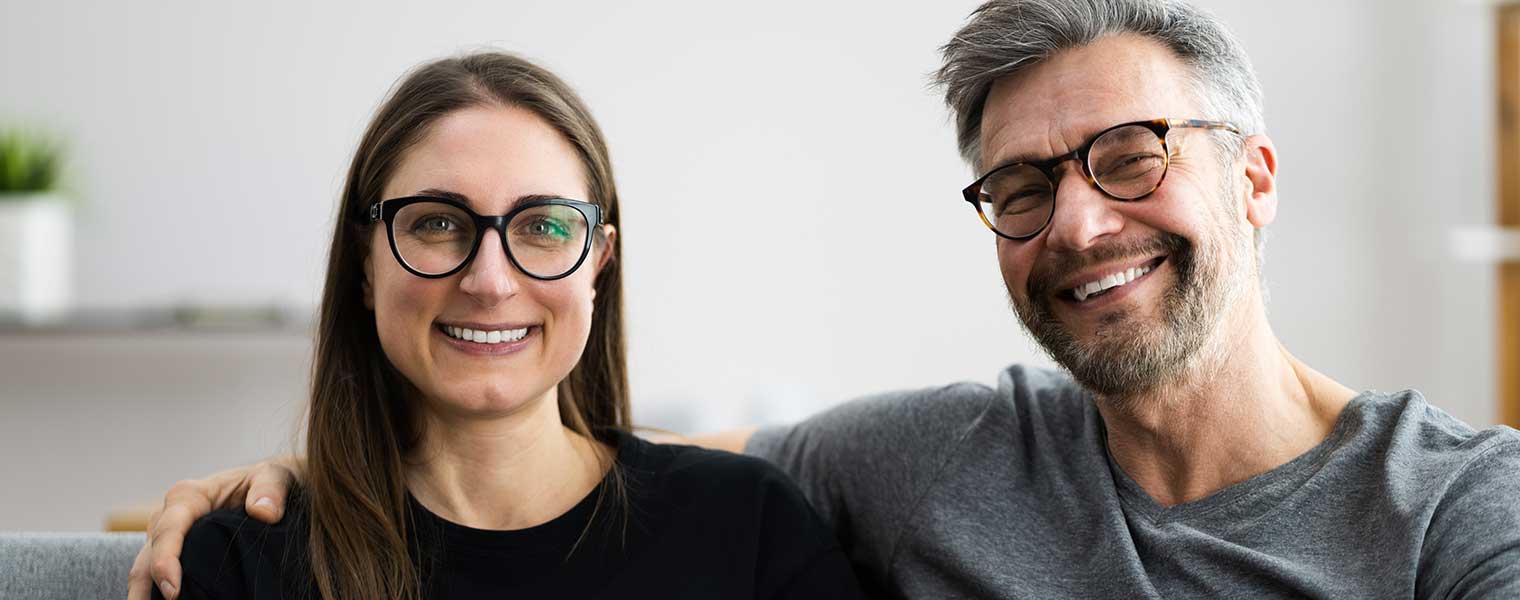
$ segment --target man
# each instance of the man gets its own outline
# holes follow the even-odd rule
[[[962,153],[981,176],[965,193],[992,233],[1011,303],[1025,326],[1068,373],[1009,367],[995,389],[967,384],[888,394],[844,405],[793,426],[722,434],[695,441],[764,456],[790,473],[837,532],[864,582],[885,596],[918,598],[1109,597],[1520,597],[1520,433],[1503,427],[1477,432],[1427,404],[1417,392],[1358,394],[1299,362],[1277,341],[1267,321],[1260,278],[1261,232],[1276,217],[1275,149],[1263,131],[1258,85],[1240,46],[1218,21],[1185,4],[1164,0],[992,0],[945,47],[940,79],[956,118]],[[175,486],[134,571],[134,595],[154,581],[177,583],[179,538],[200,513],[244,499],[259,518],[275,519],[290,476],[288,467],[266,464]]]

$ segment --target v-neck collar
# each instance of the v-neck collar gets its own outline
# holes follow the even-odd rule
[[[1284,464],[1217,491],[1201,499],[1169,507],[1163,506],[1130,477],[1114,459],[1108,448],[1106,428],[1095,404],[1089,398],[1089,410],[1098,430],[1094,438],[1109,467],[1120,502],[1125,511],[1157,524],[1180,522],[1201,525],[1208,515],[1224,509],[1230,509],[1232,522],[1240,522],[1242,517],[1268,510],[1286,496],[1299,488],[1318,471],[1330,457],[1356,429],[1361,421],[1354,417],[1376,393],[1365,391],[1350,399],[1342,410],[1331,432],[1318,444]]]

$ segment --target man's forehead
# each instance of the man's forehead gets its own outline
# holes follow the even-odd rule
[[[1154,41],[1137,36],[1112,36],[1080,48],[1064,51],[1029,69],[996,80],[985,102],[982,120],[982,169],[1019,160],[1034,160],[1067,153],[1104,128],[1123,122],[1173,117],[1196,118],[1196,101],[1187,84],[1188,72],[1172,52]]]

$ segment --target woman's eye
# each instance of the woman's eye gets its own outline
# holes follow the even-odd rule
[[[556,237],[561,238],[568,237],[568,233],[564,225],[550,219],[538,219],[531,222],[527,225],[526,231],[529,235],[537,237]]]
[[[415,222],[412,229],[419,232],[445,232],[457,229],[457,224],[450,219],[442,216],[434,216],[430,217],[426,217]]]

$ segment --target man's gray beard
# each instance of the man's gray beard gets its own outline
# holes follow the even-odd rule
[[[1239,290],[1227,272],[1233,248],[1211,247],[1201,253],[1187,238],[1164,232],[1153,239],[1137,244],[1103,247],[1082,258],[1072,256],[1056,259],[1030,273],[1026,302],[1009,293],[1013,307],[1026,328],[1050,356],[1088,390],[1100,396],[1114,398],[1146,392],[1175,379],[1193,364]],[[1091,264],[1163,252],[1176,275],[1174,285],[1164,292],[1161,303],[1162,323],[1158,327],[1123,311],[1105,315],[1091,340],[1078,341],[1052,313],[1050,284],[1061,275]],[[1215,239],[1226,244],[1232,242],[1227,228]]]

